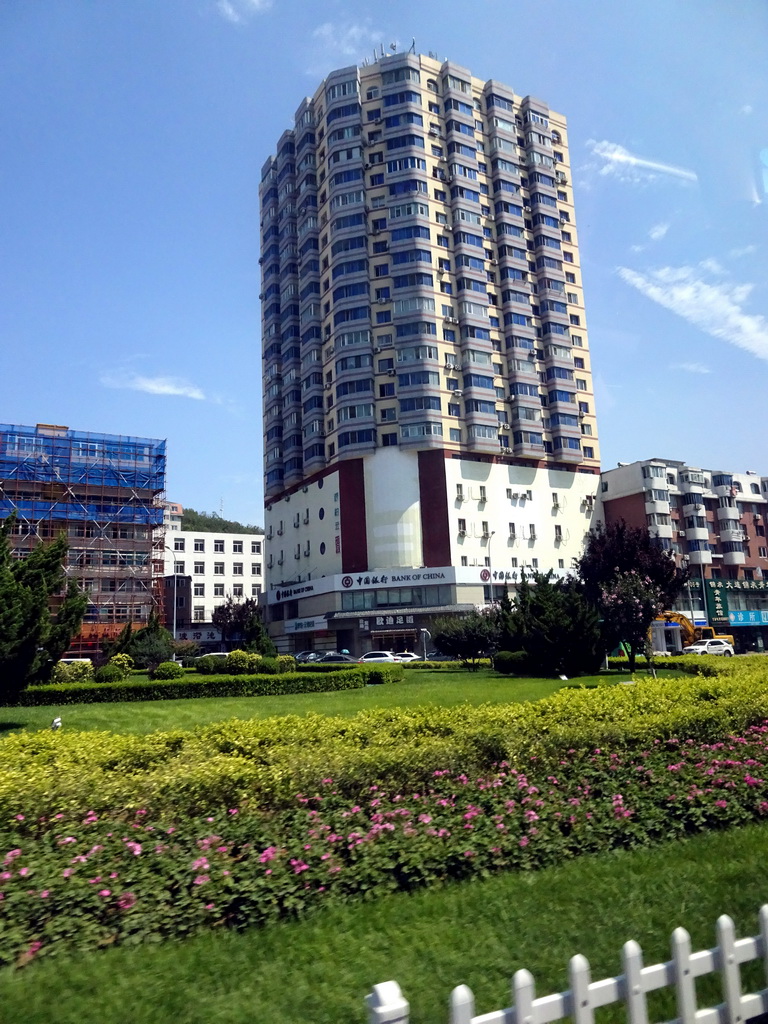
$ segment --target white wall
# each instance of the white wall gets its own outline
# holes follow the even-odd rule
[[[448,460],[446,464],[452,559],[454,565],[461,566],[465,557],[469,566],[490,564],[493,570],[507,570],[524,567],[544,572],[550,569],[569,569],[574,559],[582,554],[586,535],[597,516],[599,476],[545,468],[539,469],[506,464],[479,463],[462,460]],[[466,521],[466,536],[459,537],[459,519]],[[462,489],[463,500],[458,497],[457,485]],[[514,539],[510,531],[510,523],[515,528]],[[482,497],[481,486],[485,488],[485,501]],[[558,526],[561,540],[556,539]]]
[[[175,567],[180,575],[190,576],[192,580],[192,609],[188,618],[193,621],[210,622],[213,610],[230,596],[247,598],[259,596],[266,587],[264,567],[265,536],[260,534],[221,534],[192,531],[174,531],[166,534],[166,546],[164,562],[164,575],[173,575]]]
[[[380,449],[365,460],[365,490],[369,565],[381,568],[408,566],[419,566],[423,564],[418,464],[417,452],[404,451],[393,446]]]

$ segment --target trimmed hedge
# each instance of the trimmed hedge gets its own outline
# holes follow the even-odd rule
[[[297,792],[315,793],[330,776],[341,794],[363,800],[372,785],[403,787],[402,792],[416,792],[429,785],[437,772],[485,772],[505,759],[513,764],[534,755],[557,765],[560,757],[620,743],[627,748],[676,737],[707,742],[768,719],[768,660],[758,656],[740,659],[709,658],[714,677],[680,675],[680,679],[645,679],[631,686],[617,685],[563,690],[545,700],[527,704],[376,709],[348,719],[314,715],[220,723],[188,732],[178,731],[141,736],[61,731],[13,734],[0,742],[0,821],[13,822],[19,813],[32,822],[71,806],[84,809],[144,808],[173,816],[248,800],[269,808],[291,805]],[[229,685],[253,686],[253,693],[280,692],[266,688],[286,682],[301,692],[312,678],[298,674],[279,677],[231,678]],[[364,673],[314,676],[317,689],[363,685]],[[155,685],[159,697],[168,688],[190,686],[186,683]],[[376,673],[391,673],[402,666],[378,666]],[[213,679],[208,692],[214,695],[220,680]]]
[[[202,697],[263,696],[341,690],[388,682],[396,682],[402,680],[402,666],[393,666],[352,666],[356,670],[351,673],[344,668],[339,672],[291,673],[268,675],[219,675],[203,677],[186,673],[180,679],[92,684],[57,684],[30,687],[21,694],[17,706],[44,706],[86,703],[125,702],[183,699]]]
[[[526,652],[522,651],[499,651],[496,655],[494,661],[494,667],[497,672],[504,675],[521,675],[526,674],[530,659]]]

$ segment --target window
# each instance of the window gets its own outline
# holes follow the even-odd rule
[[[181,538],[174,538],[174,551],[179,551],[183,552],[185,549],[185,539]]]
[[[196,622],[201,622],[205,621],[205,611],[204,606],[196,605],[193,609],[193,620]]]
[[[197,553],[201,553],[205,551],[205,543],[204,539],[194,539],[194,551]]]
[[[251,575],[261,576],[262,572],[262,568],[260,563],[251,563]]]
[[[261,594],[261,589],[262,589],[260,584],[253,584],[251,588],[251,596],[256,597]]]
[[[174,564],[174,574],[185,574],[185,561],[176,561]]]
[[[224,575],[224,562],[214,562],[214,575]]]
[[[481,531],[483,536],[489,536],[490,533],[488,521],[481,521]]]
[[[261,542],[251,542],[251,554],[261,554]]]
[[[233,553],[243,553],[243,541],[233,541]]]
[[[467,526],[466,519],[460,518],[458,521],[458,531],[461,533],[466,533]]]
[[[214,597],[224,597],[224,584],[214,584]]]
[[[201,575],[205,573],[205,563],[201,561],[194,561],[194,575]]]
[[[225,548],[224,547],[225,543],[223,539],[215,539],[214,542],[214,552],[219,553],[224,553]]]
[[[233,597],[242,597],[244,592],[243,588],[243,584],[233,584]]]
[[[562,535],[562,526],[556,524],[554,528],[555,532],[555,542],[561,542],[563,538]]]
[[[486,494],[486,487],[483,485],[479,485],[479,501],[484,503],[487,499]]]
[[[583,446],[583,453],[585,458],[590,459],[594,458],[594,448],[589,446]]]
[[[193,596],[198,597],[205,597],[205,585],[202,583],[195,583],[193,590]]]

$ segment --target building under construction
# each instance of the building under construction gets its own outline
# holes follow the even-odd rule
[[[164,542],[163,515],[167,442],[163,440],[75,431],[63,426],[39,424],[35,427],[0,424],[0,520],[16,513],[13,542],[15,557],[23,557],[36,544],[54,539],[64,530],[69,543],[67,576],[76,578],[90,598],[80,635],[74,640],[70,653],[73,657],[97,654],[102,641],[116,635],[128,621],[143,625],[153,608],[161,609]]]

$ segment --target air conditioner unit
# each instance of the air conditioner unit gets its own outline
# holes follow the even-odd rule
[[[481,534],[481,538],[483,539],[487,539],[490,537],[490,533],[486,532],[485,532]]]
[[[686,535],[684,530],[680,530],[679,532],[678,530],[677,536],[681,538],[684,538]]]
[[[396,376],[396,371],[393,369],[391,369],[387,371],[387,374],[390,376]]]
[[[512,492],[511,497],[513,499],[517,499],[519,496],[518,492]]]
[[[326,383],[325,385],[325,389],[327,390],[331,390],[333,386],[333,384],[331,383]]]
[[[498,265],[498,259],[491,259],[490,261],[491,265]]]
[[[532,207],[529,205],[525,205],[524,207],[524,211],[526,212],[530,212],[532,211]]]
[[[468,534],[466,530],[459,530],[458,533],[458,537],[464,537]]]
[[[511,455],[512,453],[512,449],[505,447],[501,449],[502,453],[506,455]]]

